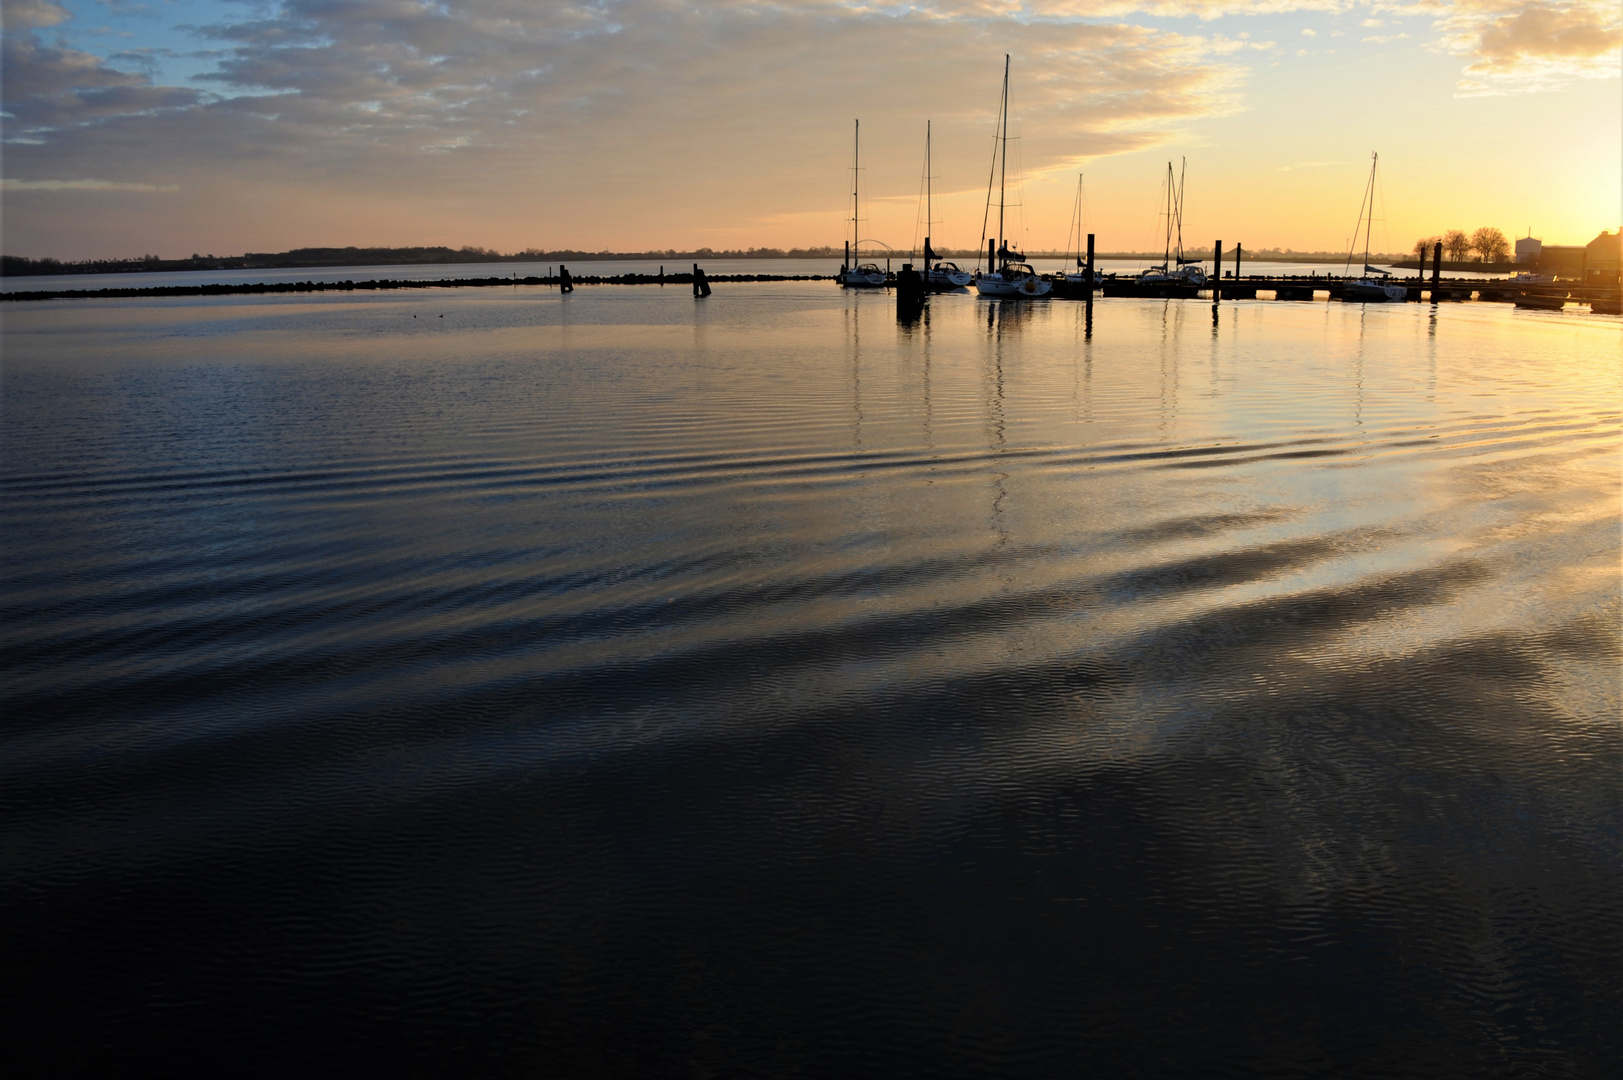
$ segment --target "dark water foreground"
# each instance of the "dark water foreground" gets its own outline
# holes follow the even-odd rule
[[[1100,308],[1090,342],[1080,305],[1007,306],[942,297],[919,328],[898,329],[888,299],[758,284],[695,303],[680,293],[484,294],[7,306],[5,311],[0,906],[7,1057],[54,1073],[291,1073],[335,1066],[432,1075],[1616,1076],[1623,1042],[1619,686],[1619,323],[1498,308],[1223,305],[1121,301]]]

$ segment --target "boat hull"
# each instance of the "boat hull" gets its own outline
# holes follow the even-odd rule
[[[1407,290],[1405,286],[1366,281],[1354,281],[1346,284],[1343,289],[1343,300],[1350,302],[1376,303],[1401,301],[1407,298]]]
[[[1565,296],[1547,295],[1522,293],[1515,299],[1515,306],[1519,308],[1539,310],[1562,310],[1566,302]]]
[[[845,288],[880,288],[885,286],[886,282],[883,273],[855,271],[848,271],[844,274],[839,276],[839,283]]]
[[[984,276],[975,280],[974,285],[980,295],[991,298],[1008,299],[1031,299],[1047,296],[1052,288],[1051,283],[1037,278],[1025,278],[1008,281],[996,276]]]

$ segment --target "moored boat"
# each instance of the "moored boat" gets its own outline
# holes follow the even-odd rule
[[[860,120],[855,120],[851,211],[852,239],[847,244],[847,257],[835,278],[842,287],[853,288],[883,287],[887,284],[885,272],[873,263],[860,263],[860,229],[861,225],[859,193],[860,161]]]
[[[1388,281],[1390,271],[1371,266],[1369,262],[1369,246],[1375,201],[1378,154],[1372,152],[1372,168],[1360,206],[1359,217],[1353,238],[1355,245],[1358,231],[1362,230],[1365,236],[1362,277],[1344,282],[1342,294],[1343,301],[1360,303],[1403,301],[1409,294],[1406,286]],[[1350,269],[1351,254],[1350,250],[1347,264]]]
[[[1052,294],[1058,298],[1085,298],[1102,284],[1103,275],[1084,261],[1084,247],[1083,234],[1086,227],[1085,197],[1083,183],[1083,174],[1079,173],[1076,199],[1074,204],[1072,221],[1067,234],[1067,246],[1063,266],[1070,267],[1074,261],[1075,270],[1064,269],[1047,277],[1052,285]]]
[[[1184,199],[1184,176],[1175,173],[1169,160],[1165,184],[1166,202],[1163,262],[1141,272],[1133,283],[1138,287],[1134,295],[1192,296],[1207,285],[1208,280],[1200,260],[1186,258],[1182,247],[1181,230]]]
[[[933,213],[932,123],[927,121],[924,191],[923,284],[926,291],[941,292],[964,288],[971,284],[972,276],[952,262],[939,260],[932,246],[930,233],[936,221]]]
[[[1522,291],[1517,294],[1514,303],[1517,308],[1541,310],[1562,310],[1566,302],[1566,295],[1555,295],[1551,293],[1533,293]]]
[[[984,273],[976,273],[973,284],[980,295],[1000,299],[1029,299],[1048,295],[1052,289],[1051,283],[1041,278],[1019,252],[1010,248],[1004,236],[1007,149],[1008,135],[1009,57],[1006,53],[998,133],[998,233],[995,248],[988,242],[989,270]],[[988,219],[991,205],[991,191],[989,183],[987,202]]]

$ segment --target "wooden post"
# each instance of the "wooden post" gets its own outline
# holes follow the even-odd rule
[[[1088,234],[1087,239],[1086,283],[1086,294],[1090,301],[1090,303],[1094,287],[1095,265],[1095,234]]]
[[[1241,265],[1244,245],[1237,243],[1235,253],[1234,278],[1238,284],[1241,274]]]
[[[1439,240],[1434,246],[1433,255],[1432,284],[1432,299],[1437,300],[1440,287],[1440,273],[1442,261],[1442,244]]]
[[[1222,259],[1222,243],[1219,239],[1214,246],[1214,280],[1213,297],[1214,311],[1220,299],[1222,275],[1221,267]]]
[[[997,269],[995,259],[996,240],[992,239],[988,239],[988,273],[994,273]]]

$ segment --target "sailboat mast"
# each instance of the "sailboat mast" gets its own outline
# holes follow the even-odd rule
[[[860,119],[855,119],[854,124],[853,185],[853,264],[859,263],[860,226],[859,201],[858,195],[859,187],[860,153]]]
[[[1006,250],[1004,231],[1005,193],[1007,144],[1007,114],[1010,56],[1006,54],[1001,106],[1000,110],[1002,135],[999,177],[999,208],[998,249],[1000,253]]]
[[[1366,271],[1369,264],[1369,244],[1372,227],[1376,170],[1378,163],[1378,153],[1372,151],[1372,167],[1367,196],[1368,206],[1368,214],[1365,227],[1366,237],[1364,248],[1364,267]]]
[[[1184,250],[1182,246],[1181,230],[1184,194],[1184,183],[1186,175],[1186,158],[1181,158],[1177,191],[1176,210],[1177,244],[1176,255],[1180,268],[1184,260]]]
[[[1163,263],[1161,268],[1162,272],[1169,272],[1171,255],[1174,183],[1174,174],[1169,160],[1166,182],[1166,227],[1164,241]]]
[[[926,161],[926,180],[927,198],[925,232],[925,252],[924,265],[927,274],[929,269],[930,234],[933,223],[933,184],[931,154],[931,121],[927,120]]]

